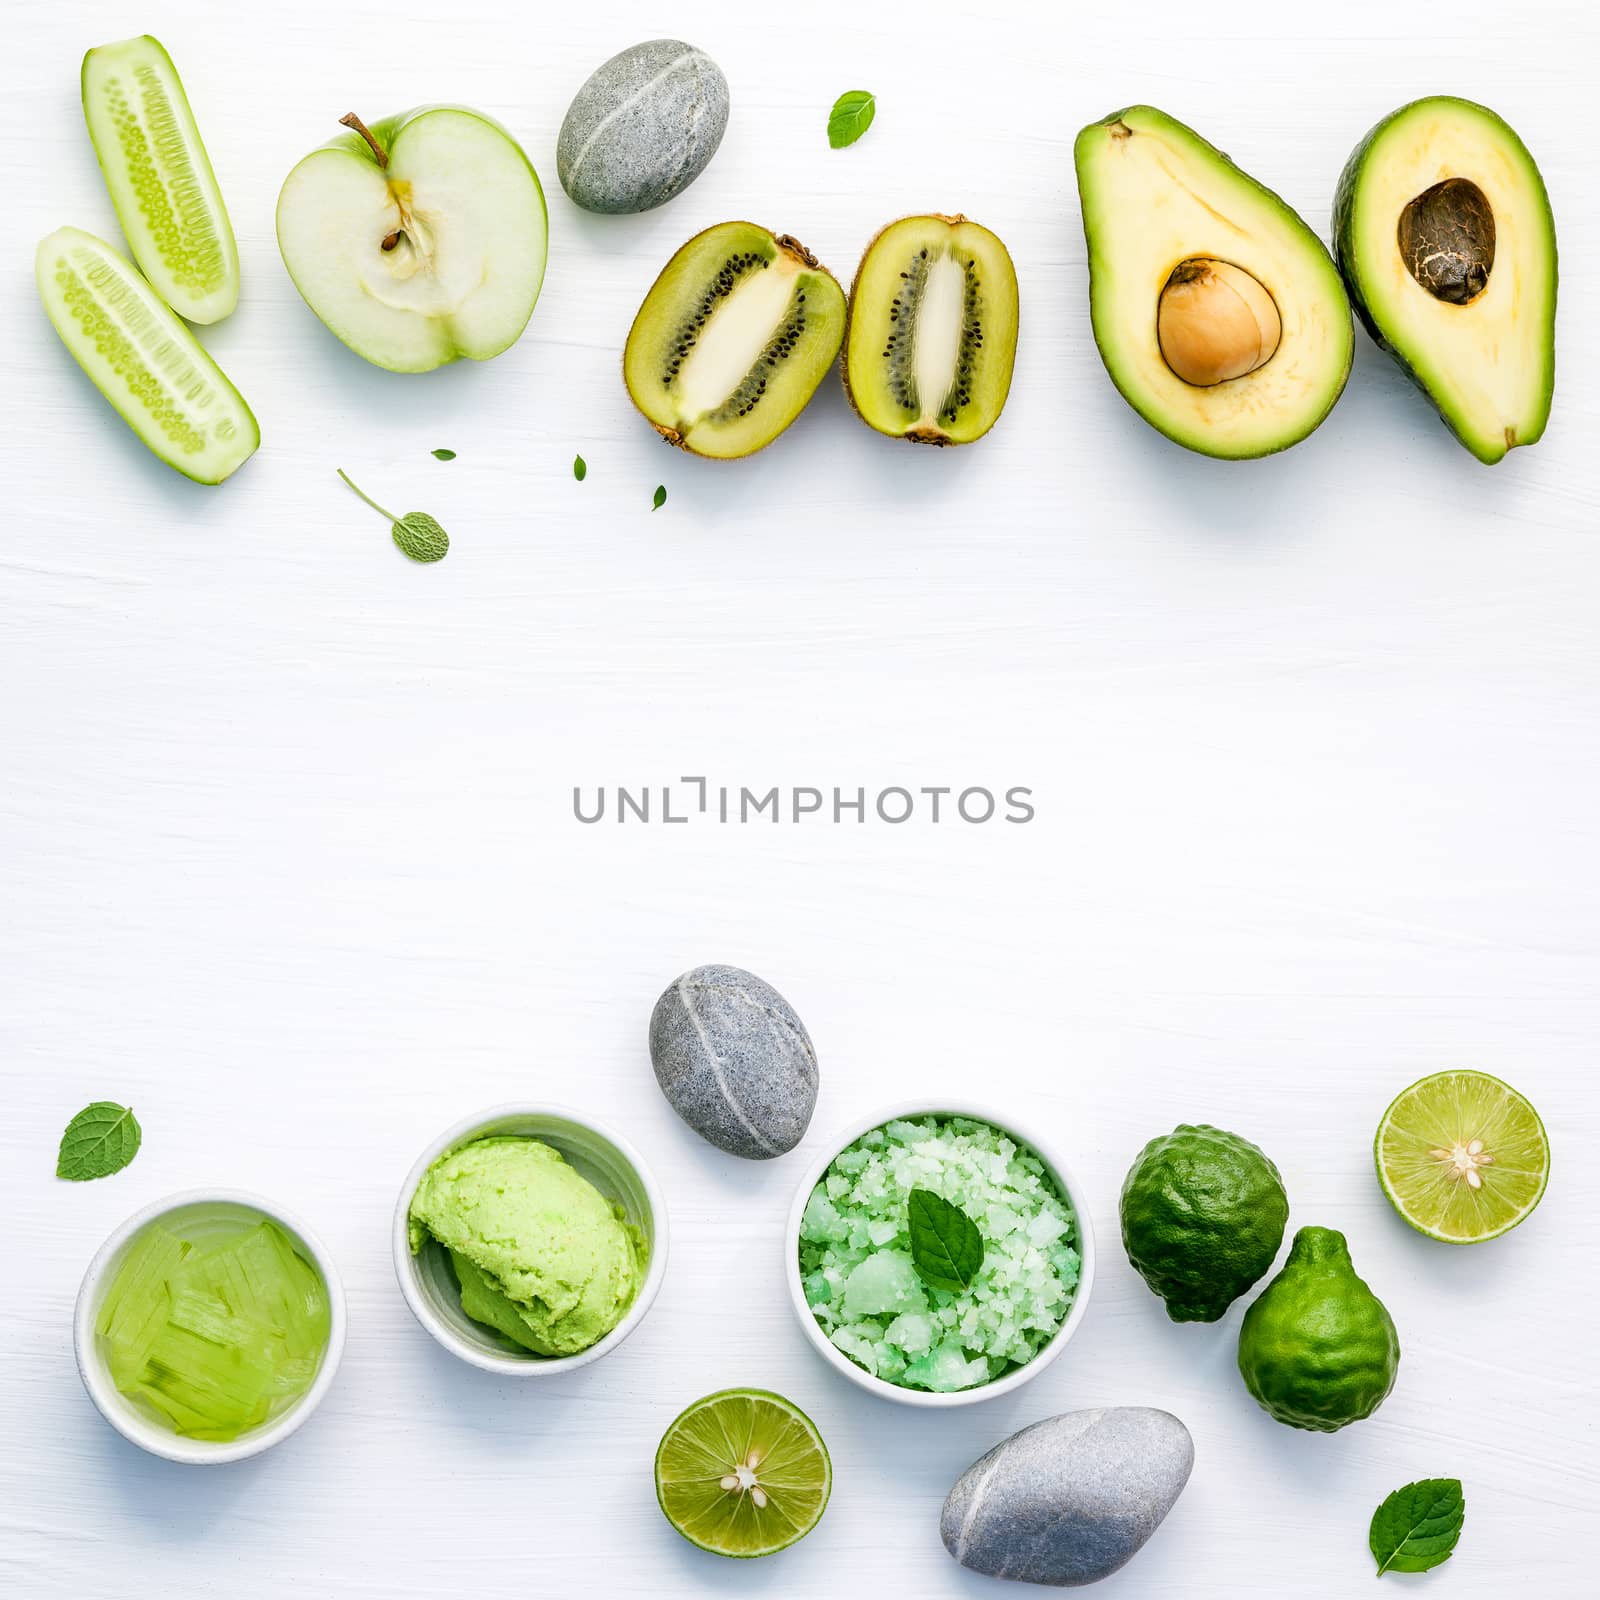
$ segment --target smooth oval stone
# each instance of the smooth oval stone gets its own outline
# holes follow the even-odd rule
[[[567,112],[558,138],[557,169],[564,190],[575,203],[592,212],[615,214],[643,212],[671,200],[701,174],[719,147],[729,116],[729,89],[723,73],[705,53],[679,40],[661,39],[638,44],[603,63],[580,89]]]
[[[710,964],[683,974],[660,996],[650,1020],[649,1047],[656,1078],[671,1107],[696,1132],[723,1151],[751,1159],[768,1159],[788,1152],[803,1138],[817,1101],[818,1071],[815,1050],[799,1017],[778,992],[757,976],[736,967]]]
[[[1012,1435],[972,1465],[949,1492],[941,1518],[941,1537],[950,1554],[963,1566],[982,1574],[1051,1586],[1083,1586],[1100,1580],[1119,1570],[1141,1549],[1168,1513],[1190,1477],[1194,1456],[1192,1437],[1182,1422],[1168,1412],[1138,1406],[1076,1411],[1046,1419]]]

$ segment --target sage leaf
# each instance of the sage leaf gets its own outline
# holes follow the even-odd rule
[[[441,461],[450,461],[456,459],[456,453],[452,450],[444,448],[439,448],[431,451],[431,454],[437,459]]]
[[[1373,1514],[1368,1541],[1380,1576],[1387,1572],[1425,1572],[1448,1560],[1458,1542],[1463,1524],[1465,1505],[1461,1482],[1456,1479],[1436,1479],[1413,1482],[1390,1493]]]
[[[667,497],[667,492],[664,485],[658,485],[654,492],[652,503],[652,511],[658,510],[665,504]]]
[[[402,552],[414,561],[428,563],[439,561],[448,553],[449,540],[445,530],[430,514],[410,511],[402,517],[396,517],[360,490],[342,469],[337,469],[338,475],[354,493],[373,509],[390,520],[393,540]]]
[[[575,479],[581,483],[587,476],[587,465],[582,455],[575,455],[573,463],[573,474]]]
[[[143,1133],[131,1109],[112,1102],[97,1102],[89,1105],[72,1118],[60,1139],[56,1177],[70,1181],[86,1181],[101,1178],[119,1172],[130,1163],[140,1148]]]
[[[912,1262],[920,1278],[931,1287],[957,1294],[971,1287],[983,1263],[986,1248],[978,1228],[965,1212],[928,1189],[913,1188],[908,1200],[908,1220]]]
[[[875,95],[865,91],[847,91],[837,99],[830,113],[827,126],[827,134],[830,147],[837,149],[846,147],[857,141],[870,128],[875,116]]]
[[[426,513],[412,512],[394,521],[392,531],[394,542],[406,556],[416,562],[429,563],[441,560],[448,552],[449,544],[448,535],[436,519]]]

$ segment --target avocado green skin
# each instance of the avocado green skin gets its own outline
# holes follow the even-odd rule
[[[1237,167],[1232,158],[1184,124],[1149,105],[1132,105],[1111,113],[1081,129],[1074,146],[1075,169],[1081,196],[1084,182],[1083,143],[1088,134],[1117,123],[1133,113],[1155,117],[1175,127],[1204,148],[1221,165],[1234,169],[1244,180],[1263,193],[1328,257],[1328,249],[1305,221],[1280,195]],[[1091,274],[1091,326],[1101,361],[1118,392],[1141,417],[1159,432],[1188,449],[1196,446],[1173,430],[1154,407],[1122,380],[1102,338],[1093,304],[1093,261],[1096,246],[1085,214],[1083,221]],[[1344,393],[1353,364],[1353,341],[1336,384],[1332,386],[1326,406],[1304,431],[1280,442],[1267,444],[1257,451],[1234,455],[1217,455],[1215,459],[1234,460],[1260,459],[1293,447],[1318,429]]]
[[[1239,1330],[1238,1365],[1246,1386],[1261,1406],[1280,1423],[1307,1430],[1333,1432],[1371,1415],[1392,1390],[1401,1356],[1397,1332],[1388,1311],[1355,1272],[1342,1233],[1309,1226],[1297,1232],[1286,1265],[1248,1309]]]
[[[1130,1260],[1152,1291],[1164,1300],[1169,1317],[1176,1322],[1214,1322],[1271,1268],[1283,1236],[1290,1207],[1278,1169],[1256,1145],[1234,1134],[1210,1126],[1184,1124],[1170,1135],[1150,1140],[1130,1169],[1122,1190],[1120,1207],[1123,1242]]]
[[[1388,342],[1370,308],[1368,291],[1360,276],[1354,244],[1354,215],[1356,194],[1375,143],[1390,125],[1425,102],[1421,100],[1409,102],[1378,122],[1356,145],[1336,185],[1332,217],[1333,253],[1359,322],[1381,350],[1387,353],[1407,378],[1425,395],[1451,433],[1479,460],[1492,466],[1506,454],[1484,454],[1465,438],[1447,411],[1402,354]],[[1550,226],[1551,256],[1549,266],[1552,289],[1559,280],[1553,215],[1542,179],[1529,155],[1527,165],[1539,182],[1539,201]],[[1491,109],[1458,96],[1425,97],[1428,101],[1468,106],[1499,124],[1510,141],[1527,152],[1515,132]],[[1549,378],[1544,391],[1544,414],[1547,418],[1554,390],[1554,352],[1548,364]],[[1537,432],[1517,442],[1524,445],[1536,443],[1543,433],[1542,422]]]

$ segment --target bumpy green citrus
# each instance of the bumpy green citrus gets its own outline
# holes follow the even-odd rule
[[[1285,1266],[1247,1311],[1240,1329],[1238,1364],[1248,1390],[1277,1421],[1303,1429],[1331,1432],[1371,1415],[1392,1389],[1401,1355],[1396,1328],[1387,1310],[1353,1268],[1344,1236],[1335,1230],[1307,1226],[1296,1234]]]
[[[1131,1263],[1164,1302],[1173,1321],[1218,1321],[1231,1303],[1269,1270],[1282,1240],[1288,1214],[1288,1200],[1277,1168],[1254,1143],[1210,1125],[1184,1125],[1146,1145],[1126,1177],[1121,1196],[1122,1236]]]

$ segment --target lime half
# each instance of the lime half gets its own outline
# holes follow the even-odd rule
[[[782,1396],[761,1390],[735,1389],[708,1395],[680,1414],[664,1433],[655,1458],[655,1483],[661,1509],[674,1528],[695,1546],[725,1557],[746,1558],[765,1556],[789,1546],[811,1531],[825,1511],[831,1488],[831,1462],[821,1436],[807,1416]]]
[[[1448,1243],[1469,1244],[1497,1237],[1522,1222],[1537,1207],[1548,1182],[1550,1155],[1544,1127],[1532,1104],[1508,1084],[1478,1071],[1456,1071],[1437,1073],[1410,1086],[1391,1103],[1376,1133],[1375,1156],[1379,1178],[1390,1201],[1410,1225],[1431,1237]]]

